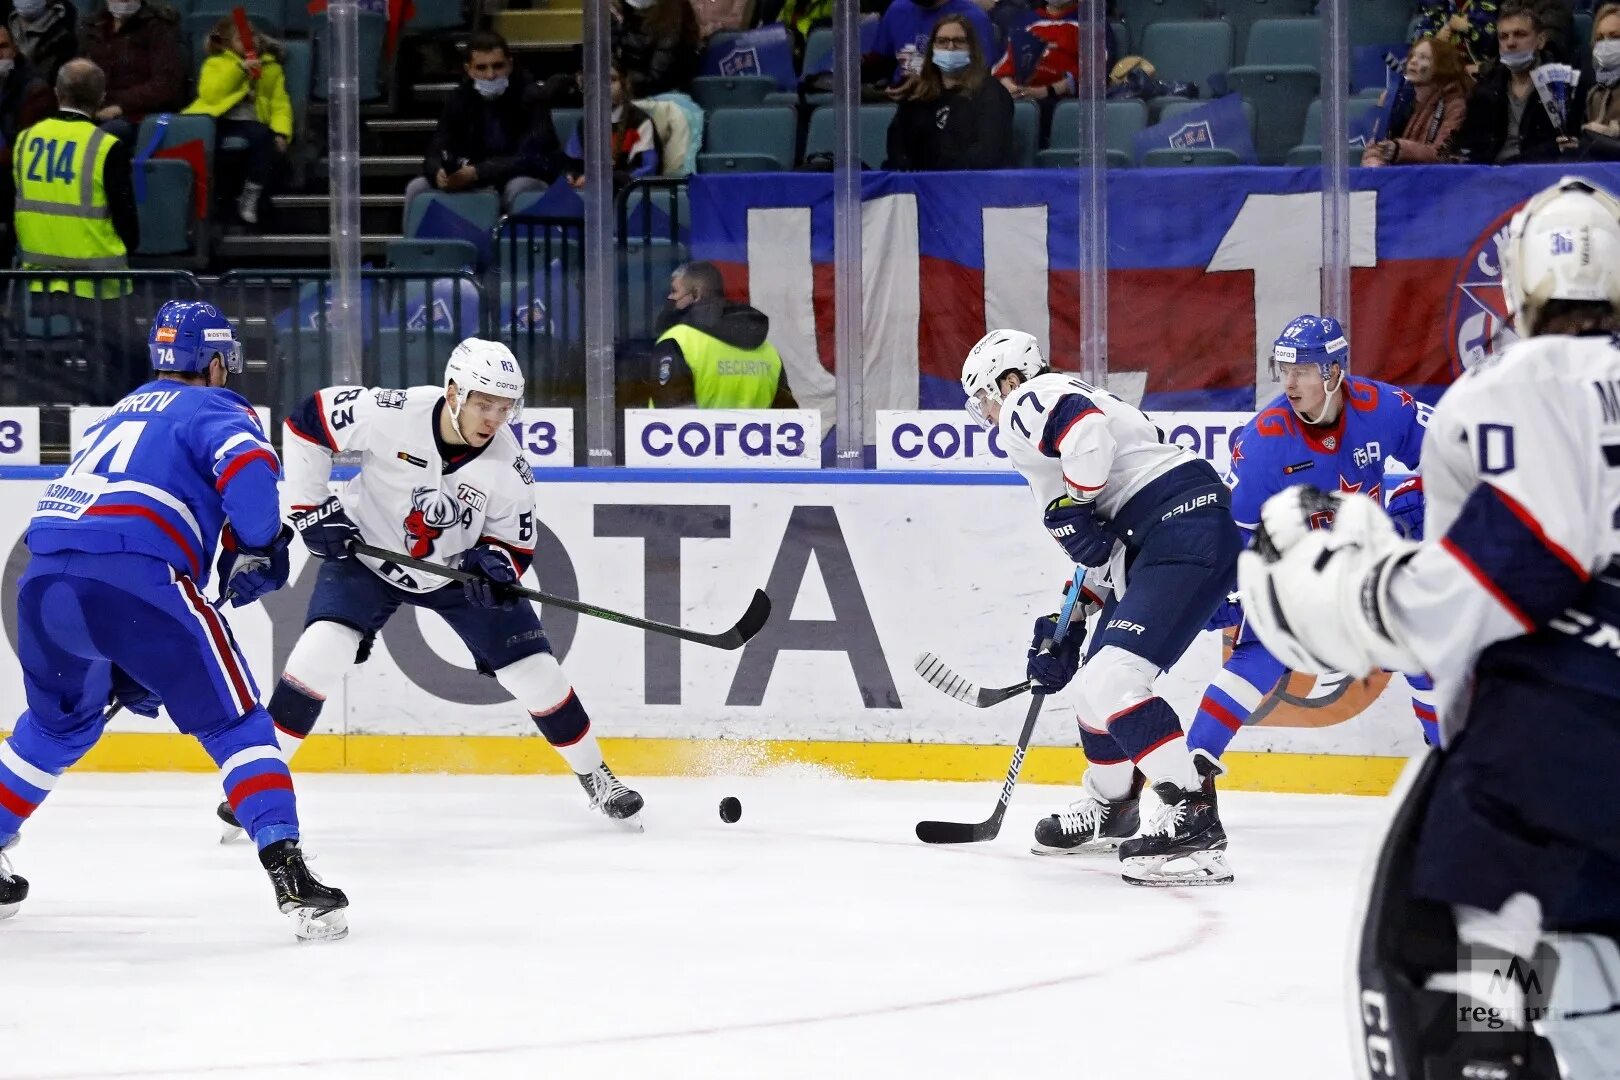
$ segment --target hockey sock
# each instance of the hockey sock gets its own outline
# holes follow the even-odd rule
[[[274,733],[284,761],[289,764],[315,725],[324,705],[324,698],[283,675],[278,682],[269,702],[269,714],[273,722]]]
[[[1421,726],[1426,744],[1432,746],[1440,746],[1440,734],[1436,711],[1432,701],[1433,681],[1426,675],[1407,675],[1407,681],[1412,693],[1411,701],[1414,714]]]
[[[221,770],[224,794],[239,823],[261,849],[281,840],[297,840],[300,834],[292,779],[276,741],[270,715],[260,705],[244,716],[196,736]]]
[[[1127,798],[1131,794],[1136,768],[1129,756],[1111,735],[1092,731],[1081,725],[1080,732],[1083,752],[1088,764],[1086,775],[1091,778],[1091,785],[1098,795],[1111,801]]]
[[[1199,787],[1199,778],[1178,718],[1170,705],[1156,695],[1114,716],[1109,720],[1109,732],[1151,784],[1167,779],[1186,791]]]
[[[9,840],[54,787],[58,777],[80,760],[101,735],[107,721],[101,711],[96,710],[75,728],[53,731],[43,729],[30,711],[23,713],[10,737],[0,745],[0,841]]]
[[[1238,647],[1207,689],[1187,734],[1188,747],[1204,750],[1216,759],[1220,757],[1238,731],[1245,725],[1281,676],[1283,666],[1255,643]]]
[[[531,717],[540,731],[569,765],[576,774],[589,774],[604,762],[595,734],[591,731],[589,717],[571,688],[566,698],[558,705],[546,712],[530,712]]]

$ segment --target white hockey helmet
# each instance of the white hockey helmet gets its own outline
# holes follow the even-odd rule
[[[999,403],[1003,398],[998,384],[1001,377],[1010,371],[1018,371],[1027,381],[1047,368],[1038,343],[1033,335],[1018,330],[998,329],[989,332],[974,345],[963,362],[961,383],[967,398],[966,409],[987,430],[991,425],[982,404]]]
[[[470,393],[477,391],[501,398],[515,399],[517,407],[521,406],[524,394],[524,377],[514,354],[503,343],[470,337],[460,342],[451,353],[446,365],[444,383],[446,391],[452,382],[458,389],[458,398],[451,415],[454,420]]]
[[[1620,312],[1620,200],[1586,179],[1570,176],[1537,194],[1512,218],[1502,250],[1503,291],[1519,335],[1526,338],[1534,333],[1541,309],[1551,300],[1564,300],[1604,302]]]

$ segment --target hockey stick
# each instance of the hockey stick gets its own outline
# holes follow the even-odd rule
[[[977,708],[986,708],[1021,695],[1032,690],[1036,684],[1027,681],[1000,688],[981,688],[950,669],[936,654],[925,652],[918,656],[913,667],[924,680],[948,696]]]
[[[748,607],[739,620],[729,629],[716,633],[707,633],[646,619],[508,583],[495,583],[502,589],[519,596],[596,618],[725,650],[736,650],[758,634],[771,614],[771,600],[762,590],[756,590]],[[416,569],[456,581],[487,580],[473,573],[429,562],[357,541],[350,547],[353,552],[405,567]]]
[[[1044,691],[1036,690],[1025,718],[996,807],[988,819],[977,824],[939,821],[923,821],[916,824],[915,832],[919,840],[931,844],[953,844],[982,842],[993,839],[998,835],[1032,737],[1045,696]],[[1081,594],[1080,575],[1084,570],[1077,570],[1077,576],[1065,599],[1053,638],[1042,649],[1048,649],[1064,640]]]

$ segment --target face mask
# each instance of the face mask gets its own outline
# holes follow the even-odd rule
[[[1611,85],[1620,80],[1620,38],[1597,42],[1594,46],[1594,59],[1599,81],[1606,85]]]
[[[14,69],[15,61],[13,58],[0,59],[0,81],[7,79]]]
[[[142,0],[108,0],[107,6],[108,10],[115,18],[126,19],[135,14],[140,8]]]
[[[22,18],[30,20],[36,17],[45,10],[48,0],[15,0],[14,9]]]
[[[933,49],[932,54],[932,60],[934,64],[942,73],[951,74],[964,70],[970,63],[971,55],[968,51]]]
[[[506,75],[495,79],[484,80],[474,79],[473,84],[477,92],[485,99],[493,99],[502,95],[508,89],[509,79]]]
[[[1526,71],[1534,65],[1536,56],[1534,50],[1527,50],[1523,52],[1509,53],[1502,53],[1499,58],[1502,64],[1511,71],[1516,73]]]
[[[625,0],[629,5],[636,10],[644,11],[654,7],[658,0]]]

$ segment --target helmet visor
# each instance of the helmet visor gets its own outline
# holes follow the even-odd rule
[[[991,431],[996,425],[989,417],[989,409],[992,400],[988,390],[981,388],[973,395],[967,398],[964,407],[971,418],[984,430]]]

